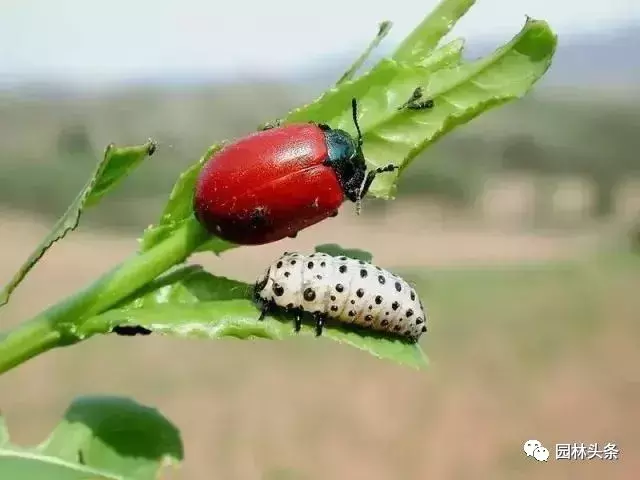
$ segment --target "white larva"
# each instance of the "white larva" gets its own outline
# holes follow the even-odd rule
[[[323,253],[316,253],[309,255],[285,252],[257,280],[254,287],[254,298],[263,305],[261,319],[274,307],[282,308],[295,314],[295,329],[300,330],[302,312],[312,313],[316,321],[316,331],[320,336],[325,318],[330,317],[344,323],[355,324],[374,330],[404,337],[415,342],[427,330],[427,314],[416,292],[406,281],[394,274],[372,264],[343,256],[336,257]]]

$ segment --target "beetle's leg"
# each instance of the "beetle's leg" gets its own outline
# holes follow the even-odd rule
[[[314,316],[315,326],[316,332],[316,336],[321,336],[323,331],[324,324],[326,319],[326,315],[320,312],[315,312],[313,316]]]
[[[359,216],[361,209],[361,201],[367,194],[375,178],[378,174],[387,172],[391,172],[399,168],[398,166],[391,164],[384,167],[377,168],[368,172],[367,176],[359,193],[358,200],[356,203],[356,212]]]
[[[261,310],[260,315],[258,319],[258,321],[263,321],[266,316],[266,315],[270,313],[272,307],[271,302],[262,300],[261,303]]]

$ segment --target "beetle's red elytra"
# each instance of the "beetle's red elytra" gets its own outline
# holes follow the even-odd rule
[[[355,98],[352,102],[353,119],[358,135],[355,139],[345,131],[322,124],[307,123],[273,127],[249,135],[227,146],[212,156],[203,167],[196,182],[194,201],[195,216],[207,230],[218,237],[237,244],[256,245],[277,241],[287,237],[295,237],[299,231],[337,214],[345,198],[359,205],[377,174],[399,168],[391,164],[368,172],[362,150],[362,137],[357,117],[357,106]]]

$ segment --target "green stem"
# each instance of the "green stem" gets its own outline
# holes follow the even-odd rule
[[[419,60],[428,56],[437,46],[439,42],[452,28],[455,24],[474,4],[476,0],[441,0],[437,6],[404,40],[397,48],[392,58],[397,62],[414,63]]]
[[[146,252],[134,256],[104,275],[92,284],[43,312],[0,337],[0,374],[39,354],[54,348],[71,344],[84,339],[77,333],[82,321],[109,309],[170,268],[185,261],[210,235],[191,217],[168,238]]]

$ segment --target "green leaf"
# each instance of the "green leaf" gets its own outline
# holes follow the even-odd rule
[[[62,480],[124,480],[124,478],[112,472],[101,471],[79,463],[77,458],[69,461],[42,453],[36,448],[25,448],[11,445],[9,441],[9,434],[3,417],[0,416],[0,479],[25,480],[41,479]]]
[[[344,256],[358,260],[361,260],[367,262],[371,262],[373,258],[372,254],[366,251],[359,249],[350,249],[344,248],[337,244],[323,244],[315,247],[315,251],[328,254],[334,256]]]
[[[83,337],[111,332],[115,327],[143,327],[150,331],[186,338],[197,338],[216,339],[222,337],[280,339],[296,337],[293,327],[292,319],[285,314],[278,315],[259,321],[259,309],[251,299],[253,285],[212,275],[198,266],[187,266],[168,273],[159,278],[137,298],[130,299],[128,303],[90,319],[82,325],[79,335]],[[418,345],[366,330],[356,330],[337,324],[329,323],[323,333],[323,337],[354,346],[375,356],[418,368],[425,365],[425,356]],[[315,332],[311,319],[307,319],[299,335],[314,336]],[[348,250],[355,255],[367,253],[357,250]]]
[[[148,227],[139,241],[140,245],[140,252],[147,251],[171,235],[186,220],[193,215],[193,198],[195,186],[198,176],[203,166],[210,157],[222,148],[222,144],[217,144],[210,147],[200,160],[181,173],[172,190],[167,203],[163,211],[159,222]]]
[[[15,480],[37,480],[41,479],[52,480],[130,480],[118,475],[91,468],[78,463],[65,461],[58,458],[40,454],[32,451],[19,449],[8,449],[0,447],[0,478]]]
[[[51,231],[32,253],[0,293],[0,306],[7,303],[12,293],[52,245],[63,238],[71,231],[76,230],[85,207],[93,206],[130,173],[129,172],[155,151],[156,146],[154,142],[150,141],[143,145],[120,148],[110,145],[106,148],[103,159],[97,166],[91,178],[62,217],[57,222]]]
[[[293,111],[287,118],[286,122],[309,121],[324,122],[356,134],[351,119],[350,98],[359,98],[360,120],[364,138],[364,153],[371,168],[392,164],[400,166],[400,171],[377,176],[372,186],[370,194],[383,199],[393,198],[398,176],[420,152],[452,129],[469,121],[488,109],[523,96],[548,69],[556,46],[556,37],[545,22],[528,19],[523,30],[511,41],[486,58],[449,68],[438,69],[428,62],[410,65],[392,60],[383,60],[368,73],[327,92],[314,103]],[[411,96],[417,87],[423,88],[424,98],[434,99],[435,108],[423,110],[399,109]]]
[[[555,50],[556,39],[545,22],[529,20],[519,35],[511,42],[484,59],[464,64],[460,63],[464,40],[458,39],[435,49],[439,40],[474,3],[470,0],[443,1],[414,31],[396,52],[395,59],[384,59],[369,72],[354,80],[355,69],[349,70],[336,88],[331,89],[314,102],[291,112],[283,119],[284,123],[313,121],[327,124],[355,133],[351,118],[350,98],[358,98],[364,137],[364,152],[370,167],[379,167],[390,163],[402,167],[399,171],[378,176],[372,185],[371,194],[379,198],[389,199],[394,197],[398,177],[416,156],[448,131],[467,122],[484,111],[525,94],[547,69]],[[214,146],[178,180],[159,224],[149,227],[141,240],[141,251],[147,250],[172,233],[192,213],[192,198],[195,182],[204,162],[220,147]],[[423,111],[398,110],[411,96],[417,87],[422,87],[425,97],[434,99],[436,107]],[[196,251],[211,251],[217,254],[238,246],[212,236]],[[379,33],[386,33],[384,23]]]
[[[121,305],[122,308],[127,309],[147,308],[168,303],[175,304],[192,304],[204,301],[212,301],[238,299],[251,299],[251,287],[246,283],[223,277],[216,277],[206,271],[199,265],[188,265],[178,267],[154,280],[137,292],[134,298],[125,300]]]
[[[387,35],[392,27],[392,22],[388,21],[384,21],[379,24],[378,32],[375,37],[365,50],[361,56],[357,58],[350,68],[346,71],[336,83],[336,85],[340,85],[346,81],[351,80],[362,66],[373,51]]]
[[[459,65],[462,60],[462,52],[464,45],[464,39],[458,38],[433,51],[430,55],[424,58],[418,65],[427,68],[432,71],[447,67],[453,67]]]
[[[243,339],[259,338],[277,340],[299,336],[315,336],[314,329],[310,320],[304,323],[299,334],[294,333],[292,319],[281,316],[268,317],[263,321],[258,321],[259,311],[251,300],[232,300],[203,302],[183,305],[175,304],[166,304],[145,308],[112,310],[89,320],[85,325],[88,334],[107,333],[117,326],[132,327],[140,326],[151,331],[186,338],[217,339],[227,337]],[[335,325],[326,327],[320,340],[331,339],[364,350],[377,357],[419,369],[427,364],[420,346],[370,332],[357,332]]]
[[[197,163],[192,165],[180,175],[173,188],[158,224],[150,225],[139,240],[140,253],[146,252],[159,243],[171,236],[193,217],[193,197],[196,181],[203,166],[210,157],[222,148],[223,144],[217,144],[210,147]],[[194,253],[208,251],[218,254],[238,246],[209,234],[209,240],[199,246]]]
[[[65,413],[64,420],[57,426],[49,437],[38,449],[39,453],[73,463],[78,463],[90,468],[111,472],[122,478],[141,480],[156,480],[159,471],[164,465],[178,463],[183,459],[183,447],[179,432],[175,426],[155,409],[141,405],[128,398],[105,396],[81,397],[75,400]]]
[[[399,46],[393,56],[394,61],[414,64],[421,62],[423,58],[430,54],[438,44],[441,38],[445,36],[453,27],[458,20],[472,7],[476,0],[443,0],[438,5],[412,32]]]
[[[149,140],[146,144],[138,146],[116,148],[113,144],[107,146],[104,155],[103,160],[98,167],[92,178],[81,194],[85,195],[84,207],[94,206],[108,193],[114,188],[136,168],[145,158],[149,157],[155,153],[157,146],[153,140]]]

